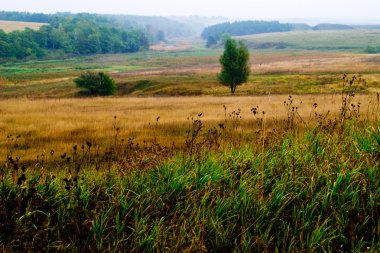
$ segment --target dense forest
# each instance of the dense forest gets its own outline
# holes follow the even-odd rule
[[[302,23],[286,23],[282,24],[277,21],[240,21],[238,22],[232,22],[234,23],[227,22],[209,26],[202,31],[201,37],[207,41],[206,47],[209,47],[216,44],[221,40],[223,41],[223,35],[235,36],[239,36],[259,34],[265,33],[284,32],[290,31],[325,30],[338,30],[361,29],[375,29],[379,26],[367,26],[363,27],[357,26],[357,27],[340,24],[331,24],[325,23],[314,26],[310,26],[306,24]]]
[[[186,37],[194,35],[195,33],[194,29],[189,25],[165,17],[155,16],[148,16],[126,15],[104,15],[115,27],[123,28],[134,27],[144,31],[147,35],[152,43],[158,42],[165,38],[170,38]],[[161,37],[164,36],[164,38]]]
[[[33,58],[39,58],[54,54],[83,55],[106,53],[120,53],[135,52],[149,48],[149,35],[145,32],[137,28],[131,26],[127,27],[115,26],[115,23],[108,17],[103,15],[87,14],[70,14],[64,13],[52,15],[23,13],[18,13],[14,12],[10,13],[2,12],[0,15],[7,20],[11,20],[40,22],[44,21],[50,24],[41,27],[38,31],[26,28],[24,31],[15,31],[8,33],[0,30],[0,58],[12,58],[23,59],[28,57]],[[161,40],[165,35],[161,34]]]
[[[202,38],[208,40],[208,45],[214,44],[219,40],[220,40],[223,34],[227,34],[233,36],[238,36],[256,34],[278,32],[292,31],[292,25],[288,24],[282,24],[277,21],[241,21],[239,22],[232,22],[234,23],[227,22],[210,26],[204,29],[201,35]]]
[[[15,21],[34,22],[45,23],[49,23],[52,16],[52,15],[41,13],[18,12],[16,12],[0,11],[0,20]]]

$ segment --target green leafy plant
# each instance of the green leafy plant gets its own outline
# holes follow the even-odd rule
[[[95,95],[105,96],[112,95],[116,93],[116,85],[113,79],[109,77],[109,75],[103,72],[98,72],[98,73],[87,71],[89,72],[82,73],[80,77],[75,79],[74,82],[76,83],[77,87],[84,88],[89,92],[89,95],[92,95],[97,96]]]
[[[228,38],[225,43],[224,52],[220,59],[220,62],[222,66],[222,71],[218,74],[218,78],[219,82],[230,87],[231,93],[235,93],[236,89],[236,86],[246,82],[248,79],[250,73],[249,56],[249,52],[247,47],[241,42],[237,43],[234,39]]]

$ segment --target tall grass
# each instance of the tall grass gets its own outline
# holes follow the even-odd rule
[[[63,170],[63,165],[59,171],[49,172],[27,167],[24,180],[13,168],[6,168],[6,175],[3,179],[1,190],[1,239],[3,249],[29,251],[41,250],[80,251],[211,251],[215,252],[226,251],[363,251],[379,249],[379,230],[380,208],[378,200],[380,196],[379,187],[380,180],[378,143],[374,142],[374,136],[379,136],[378,130],[371,132],[353,125],[356,134],[351,134],[352,129],[348,129],[341,135],[309,131],[296,137],[290,134],[277,141],[261,152],[250,146],[216,152],[203,152],[196,158],[177,155],[146,170],[138,168],[128,171],[128,167],[110,171],[100,170],[90,167],[83,167],[78,177],[72,176]],[[72,164],[66,169],[75,169]]]
[[[72,146],[63,153],[53,150],[27,162],[18,156],[17,144],[20,137],[10,135],[8,149],[3,154],[0,177],[0,248],[4,251],[44,251],[159,252],[163,251],[180,252],[266,252],[287,251],[291,252],[330,251],[376,252],[380,250],[380,168],[380,126],[376,117],[348,104],[343,115],[343,100],[337,102],[341,110],[329,113],[319,110],[320,103],[311,105],[292,96],[282,102],[284,117],[270,120],[270,110],[256,105],[250,111],[253,120],[245,122],[240,109],[221,108],[222,120],[209,125],[205,120],[204,112],[195,114],[183,126],[182,148],[159,143],[161,117],[155,117],[149,126],[157,135],[149,141],[139,142],[132,138],[123,138],[118,116],[110,120],[110,140],[100,145],[91,141]],[[303,113],[304,107],[312,107],[311,112]],[[349,89],[342,94],[351,94]]]

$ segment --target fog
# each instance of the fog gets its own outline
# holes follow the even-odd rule
[[[168,0],[163,0],[159,1],[153,0],[79,0],[53,0],[49,1],[43,0],[2,0],[0,10],[11,11],[21,11],[50,13],[61,12],[80,12],[122,14],[148,15],[165,16],[188,16],[192,15],[211,16],[221,16],[233,19],[253,19],[272,20],[276,19],[283,20],[290,20],[294,19],[309,20],[311,24],[315,20],[323,20],[332,21],[337,20],[348,22],[369,22],[379,20],[378,15],[378,11],[380,8],[380,1],[376,0],[363,0],[361,1],[353,0],[249,0],[219,1],[221,0],[194,0],[190,1]]]

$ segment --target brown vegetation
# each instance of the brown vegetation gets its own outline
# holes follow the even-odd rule
[[[13,21],[0,21],[0,29],[4,30],[6,32],[10,32],[18,30],[23,30],[26,28],[37,30],[42,26],[48,24],[42,23],[29,22]]]
[[[284,104],[288,97],[284,95],[264,95],[266,96],[222,97],[161,97],[139,98],[100,98],[78,99],[35,100],[23,99],[12,99],[0,101],[1,115],[0,129],[3,134],[0,144],[0,153],[5,154],[8,144],[7,135],[20,136],[17,145],[17,154],[24,159],[31,160],[37,154],[41,152],[50,152],[51,149],[63,152],[75,144],[81,144],[88,140],[95,144],[100,146],[113,139],[115,124],[120,130],[119,137],[124,139],[135,138],[139,142],[155,140],[164,145],[169,146],[174,145],[180,148],[184,145],[183,140],[186,135],[185,131],[191,126],[191,119],[198,119],[198,114],[202,113],[202,120],[205,125],[211,127],[226,122],[236,122],[238,130],[248,135],[259,130],[255,125],[265,111],[265,123],[268,131],[272,131],[282,125],[286,119],[288,110]],[[341,104],[341,95],[293,95],[294,104],[298,107],[297,120],[303,125],[302,121],[308,122],[315,120],[315,113],[323,115],[328,114],[331,118],[338,117]],[[379,117],[379,105],[376,94],[358,95],[354,98],[353,103],[361,102],[360,108],[363,118],[375,122]],[[251,110],[254,106],[259,114],[254,115]],[[235,115],[239,110],[239,116]],[[117,116],[116,121],[113,116]]]

